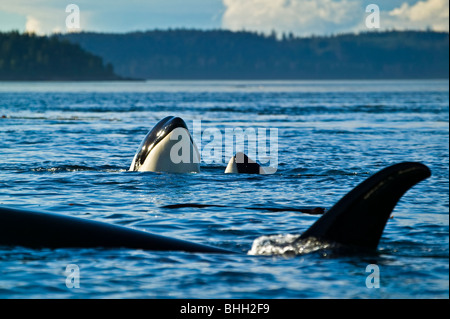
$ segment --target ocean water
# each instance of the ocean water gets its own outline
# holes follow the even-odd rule
[[[449,81],[406,81],[222,81],[150,82],[24,83],[0,82],[0,206],[46,211],[116,224],[163,235],[234,250],[236,254],[226,255],[177,252],[156,252],[131,249],[32,249],[21,247],[0,247],[0,298],[258,298],[269,299],[316,298],[449,298]],[[397,205],[385,229],[377,251],[372,254],[340,255],[326,249],[314,250],[308,253],[264,256],[249,254],[253,244],[268,236],[285,242],[304,231],[321,216],[301,213],[294,208],[330,207],[355,186],[382,168],[402,161],[420,161],[431,169],[433,176],[410,189]],[[276,173],[268,175],[235,175],[223,174],[228,160],[225,153],[215,163],[204,159],[201,174],[180,174],[127,172],[141,139],[159,120],[168,115],[181,116],[192,130],[200,122],[202,132],[210,128],[223,133],[229,128],[249,128],[277,129]],[[369,288],[370,276],[369,265],[378,266],[379,287]],[[70,269],[78,269],[78,283],[67,281],[71,274]],[[200,149],[205,150],[209,136],[200,135]],[[177,204],[197,204],[205,206],[170,208],[164,207]]]

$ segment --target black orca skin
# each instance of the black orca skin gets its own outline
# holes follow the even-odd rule
[[[237,168],[239,173],[242,174],[260,174],[261,172],[261,166],[257,163],[249,159],[248,156],[243,153],[239,153],[234,156],[236,163]]]
[[[431,176],[431,172],[428,167],[420,163],[410,162],[404,162],[385,168],[364,181],[347,194],[301,235],[300,239],[312,237],[351,246],[372,249],[376,249],[383,231],[392,211],[404,193],[417,183]]]
[[[194,243],[153,234],[147,232],[116,225],[57,214],[4,208],[0,208],[0,245],[21,246],[32,248],[92,248],[96,247],[113,248],[131,248],[158,251],[178,251],[212,253],[231,253],[231,251],[219,248]]]

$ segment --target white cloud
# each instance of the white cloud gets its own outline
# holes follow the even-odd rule
[[[27,16],[26,18],[25,31],[31,33],[41,34],[43,32],[42,27],[42,26],[39,20],[31,16]]]
[[[25,0],[4,1],[0,2],[0,11],[26,16],[26,22],[24,27],[24,31],[29,32],[33,32],[37,34],[46,34],[58,31],[65,30],[65,19],[67,15],[65,12],[65,4],[54,0],[40,0],[33,2]]]
[[[370,1],[358,0],[223,0],[225,11],[222,21],[222,28],[236,31],[241,30],[248,30],[269,33],[273,30],[279,32],[292,32],[298,35],[325,34],[334,34],[344,32],[350,32],[369,31],[364,22],[368,14],[365,10]],[[408,1],[394,8],[391,4],[389,9],[383,9],[387,5],[380,4],[380,29],[406,29],[423,30],[429,28],[442,31],[449,31],[449,0],[426,0],[420,1],[404,0]]]
[[[223,16],[222,22],[222,26],[227,29],[236,30],[244,30],[260,31],[268,33],[275,29],[278,32],[291,32],[302,35],[338,32],[358,22],[362,18],[360,11],[362,12],[360,0],[344,0],[340,1],[328,0],[223,0],[226,10]]]
[[[436,31],[449,31],[449,4],[448,0],[427,0],[425,1],[419,1],[413,5],[409,5],[408,3],[404,3],[399,7],[392,10],[386,15],[383,17],[385,21],[385,26],[397,29],[421,29],[430,28]]]
[[[222,0],[153,0],[149,1],[137,0],[99,0],[95,1],[87,0],[62,1],[58,0],[0,0],[0,30],[9,31],[12,25],[21,31],[32,31],[42,34],[47,34],[57,30],[70,33],[71,29],[66,27],[65,20],[69,14],[65,10],[67,5],[74,3],[80,7],[80,30],[106,32],[122,32],[160,28],[186,27],[191,28],[219,28],[222,9]],[[2,21],[4,16],[9,16],[8,21]]]
[[[85,0],[74,1],[80,8],[80,29],[107,32],[121,32],[159,28],[178,27],[216,28],[220,26],[225,29],[236,30],[248,30],[269,33],[273,30],[287,33],[292,32],[297,35],[316,35],[348,32],[369,31],[365,25],[366,12],[365,8],[370,3],[378,4],[380,9],[380,21],[381,29],[418,29],[449,30],[449,0],[443,0],[307,0],[154,0],[150,1],[134,0],[120,0],[116,1],[102,0],[95,1]],[[0,30],[5,30],[14,24],[19,30],[45,34],[56,32],[70,32],[65,23],[67,15],[65,8],[72,1],[50,0],[0,0]],[[216,20],[212,21],[213,16],[221,16],[221,23]],[[13,18],[18,21],[13,23]]]

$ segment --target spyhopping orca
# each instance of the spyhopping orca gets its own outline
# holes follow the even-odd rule
[[[228,250],[166,237],[111,224],[55,214],[4,208],[0,208],[0,245],[22,246],[35,248],[44,247],[52,248],[73,247],[118,247],[154,250],[181,251],[211,253],[233,253]],[[429,177],[432,172],[423,164],[411,162],[404,162],[384,169],[364,181],[345,196],[323,215],[307,230],[302,234],[301,239],[313,237],[318,239],[361,248],[376,249],[384,228],[394,207],[405,192],[417,183]]]
[[[164,172],[181,173],[200,172],[200,155],[186,124],[180,117],[168,116],[157,123],[149,133],[145,137],[141,143],[136,153],[129,169],[131,171],[141,171]]]

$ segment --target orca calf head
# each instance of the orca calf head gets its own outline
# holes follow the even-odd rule
[[[264,168],[256,162],[251,159],[245,154],[239,151],[236,155],[231,158],[225,170],[225,173],[229,173],[252,174],[266,174]]]
[[[200,155],[186,124],[180,117],[168,116],[157,123],[149,133],[145,137],[141,143],[135,155],[130,167],[129,171],[145,171],[160,172],[181,173],[200,172]]]

